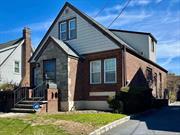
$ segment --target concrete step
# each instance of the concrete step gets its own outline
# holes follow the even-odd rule
[[[33,109],[33,104],[18,104],[14,106],[16,107],[14,108],[20,108],[29,109]]]
[[[29,109],[19,108],[12,108],[11,110],[12,112],[25,113],[35,113],[37,112],[33,109]]]
[[[21,102],[17,104],[29,104],[34,105],[32,104],[37,103],[37,101],[29,100],[23,100],[25,101],[21,101]],[[39,104],[47,103],[47,101],[38,101]]]

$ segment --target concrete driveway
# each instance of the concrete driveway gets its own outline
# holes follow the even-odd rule
[[[114,128],[108,132],[107,132],[103,135],[180,135],[180,106],[175,105],[164,108],[160,109],[161,110],[151,112],[134,118],[126,122],[115,128]]]

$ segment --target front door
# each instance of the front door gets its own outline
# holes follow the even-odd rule
[[[43,63],[43,75],[44,81],[46,81],[48,83],[56,83],[56,59],[51,59],[49,60],[44,60]]]

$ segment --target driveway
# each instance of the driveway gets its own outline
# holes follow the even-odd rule
[[[113,129],[108,132],[107,132],[103,135],[180,135],[180,106],[174,105],[172,106],[167,107],[160,109],[161,110],[151,112],[137,117],[133,118],[130,120]]]

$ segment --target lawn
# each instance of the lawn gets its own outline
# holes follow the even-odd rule
[[[24,117],[12,118],[0,118],[0,134],[7,135],[58,135],[71,135],[88,134],[94,130],[102,126],[121,118],[125,117],[126,116],[122,114],[102,113],[85,113],[79,114],[81,113],[75,114],[69,113],[67,114],[53,114],[33,115],[29,115]]]

